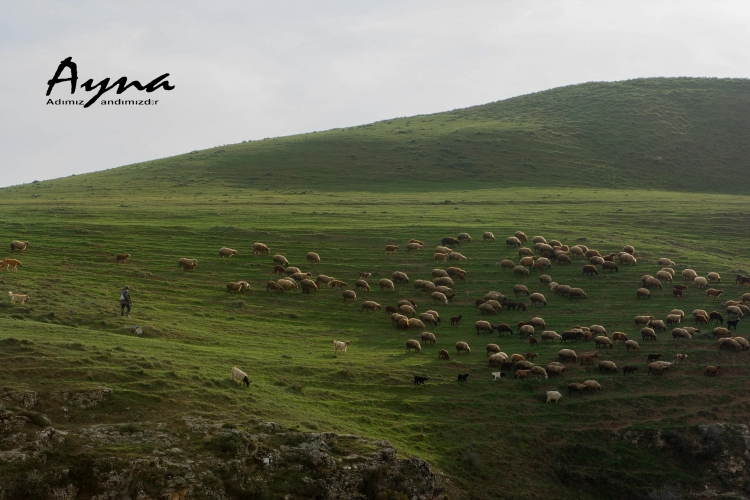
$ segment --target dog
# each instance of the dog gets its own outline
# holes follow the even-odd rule
[[[458,381],[459,383],[463,382],[467,382],[466,381],[469,376],[469,374],[467,373],[465,374],[458,374]]]

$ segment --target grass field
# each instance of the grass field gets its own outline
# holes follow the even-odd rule
[[[644,302],[634,298],[642,274],[656,274],[658,257],[669,257],[681,269],[722,273],[725,298],[738,299],[743,290],[733,283],[736,272],[749,270],[750,197],[736,194],[747,181],[695,186],[698,193],[687,193],[694,170],[674,178],[679,191],[646,189],[650,178],[629,177],[626,189],[610,189],[620,181],[583,183],[579,188],[541,171],[502,183],[486,183],[471,175],[463,182],[440,170],[431,178],[429,165],[418,169],[423,178],[374,179],[375,169],[302,168],[309,157],[303,146],[338,154],[310,135],[231,147],[126,168],[0,190],[0,241],[30,240],[20,271],[0,273],[0,365],[0,385],[6,390],[34,390],[42,393],[110,387],[114,393],[95,411],[45,407],[57,428],[102,423],[162,422],[179,433],[185,414],[242,422],[256,416],[293,429],[334,431],[390,440],[400,453],[428,460],[466,498],[642,498],[665,484],[702,485],[706,481],[671,454],[627,445],[612,433],[631,428],[678,428],[706,422],[748,423],[748,353],[718,351],[712,339],[677,343],[664,333],[654,342],[641,341],[632,317],[645,313],[664,319],[672,308],[718,310],[722,307],[691,286],[683,302],[672,298],[669,285]],[[641,353],[628,353],[619,345],[599,357],[640,367],[636,376],[601,375],[594,368],[570,365],[564,379],[492,382],[484,351],[486,343],[498,343],[506,354],[530,352],[528,343],[518,337],[477,336],[472,323],[481,318],[473,301],[492,289],[508,295],[518,282],[546,295],[549,306],[502,312],[489,321],[513,324],[539,315],[559,334],[575,325],[603,324],[609,332],[622,331],[641,343]],[[371,285],[399,269],[414,279],[428,279],[433,268],[432,251],[442,237],[468,231],[475,240],[459,248],[466,257],[467,283],[457,283],[452,305],[436,304],[410,285],[397,285],[396,292],[360,292],[356,303],[345,303],[337,291],[324,289],[315,294],[265,292],[265,282],[271,278],[271,257],[251,255],[251,244],[260,240],[304,270],[334,276],[353,285],[360,271],[372,272]],[[634,244],[639,264],[611,274],[583,278],[579,261],[547,271],[555,281],[584,288],[589,298],[580,301],[557,297],[539,284],[537,272],[520,279],[499,268],[501,259],[518,260],[517,249],[508,249],[503,241],[517,230],[609,252]],[[431,330],[439,340],[418,354],[405,354],[405,341],[421,333],[394,330],[387,315],[359,313],[363,299],[391,305],[404,298],[416,299],[418,312],[436,308],[444,322]],[[690,360],[663,377],[646,377],[646,354],[688,352]],[[593,378],[603,384],[601,394],[567,397],[567,383]],[[132,289],[133,315],[119,317],[119,289],[127,283]],[[253,381],[248,391],[229,380],[231,366],[243,367]],[[243,297],[225,293],[226,282],[246,279],[252,287]],[[538,345],[537,365],[555,360],[559,345]],[[176,266],[178,257],[198,258],[197,271],[185,274]],[[61,468],[80,450],[71,445],[68,455],[50,457],[48,467]],[[368,128],[347,131],[351,140],[367,149]],[[409,238],[424,240],[427,249],[413,254],[403,251]],[[351,340],[348,354],[333,356],[332,340]],[[560,390],[564,395],[559,405],[544,405],[546,390]],[[472,346],[471,356],[456,356],[452,345],[462,339]],[[31,294],[27,305],[11,304],[6,291]],[[402,160],[361,153],[370,162],[393,166]],[[721,365],[724,373],[716,379],[702,376],[705,365]],[[559,175],[590,179],[590,172],[566,167]],[[216,253],[223,245],[239,250],[238,256],[222,260]],[[237,157],[262,164],[256,154],[275,155],[264,167],[243,164]],[[319,252],[323,262],[313,266],[303,261],[308,250]],[[133,323],[145,326],[141,339],[122,328]],[[411,385],[414,373],[430,377],[425,387]],[[720,82],[718,94],[748,82]],[[482,244],[482,231],[493,231],[498,242]],[[382,253],[388,242],[402,245],[394,256]],[[578,353],[595,351],[593,342],[572,346]],[[117,253],[133,254],[125,266],[113,262]],[[450,327],[447,317],[463,314],[461,327]],[[462,116],[483,115],[482,107],[454,113]],[[441,347],[452,352],[449,362],[436,358]],[[456,373],[471,373],[467,384],[456,384]],[[142,449],[120,448],[117,453],[136,456]],[[0,467],[6,478],[18,471],[16,466]],[[750,323],[740,322],[738,334],[746,337]],[[553,94],[509,101],[555,99]],[[393,140],[374,134],[373,142]],[[587,87],[577,86],[569,100]]]

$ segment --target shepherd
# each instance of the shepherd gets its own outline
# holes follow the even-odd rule
[[[121,315],[122,316],[124,315],[129,316],[131,309],[131,299],[129,291],[129,286],[126,285],[122,290],[120,295]],[[125,311],[127,307],[127,312]]]

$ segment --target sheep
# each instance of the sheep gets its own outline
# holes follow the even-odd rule
[[[648,327],[643,327],[640,331],[643,340],[656,340],[657,338],[656,334],[653,329]]]
[[[433,256],[433,261],[434,259],[435,263],[441,262],[445,262],[447,260],[448,254],[444,253],[435,253]]]
[[[617,373],[618,369],[615,363],[611,361],[603,361],[599,362],[598,366],[600,373],[608,372],[612,372]]]
[[[600,392],[601,390],[601,386],[597,381],[593,380],[587,380],[582,383],[589,389],[587,390],[591,391]]]
[[[452,261],[466,261],[468,257],[466,257],[460,253],[456,252],[451,252],[453,253],[448,254],[447,260]]]
[[[639,299],[643,297],[643,298],[650,299],[651,295],[650,291],[648,289],[644,288],[639,288],[636,292],[636,298]]]
[[[605,262],[602,264],[602,268],[603,272],[611,272],[613,271],[618,272],[619,270],[618,266],[612,262]]]
[[[10,242],[10,246],[11,250],[12,253],[18,251],[22,253],[24,252],[26,248],[30,245],[28,241],[23,242],[16,240]]]
[[[350,341],[339,341],[335,340],[333,341],[334,345],[334,355],[336,355],[340,352],[346,353],[347,352],[347,348],[350,343]]]
[[[266,254],[266,255],[270,253],[270,251],[269,247],[262,243],[258,242],[257,242],[252,245],[252,254]]]
[[[497,312],[493,306],[489,304],[485,303],[479,306],[479,310],[482,315],[488,314],[491,315],[495,315]]]
[[[580,288],[571,288],[569,295],[570,298],[587,298],[587,294]]]
[[[558,364],[554,364],[550,363],[546,368],[546,370],[549,376],[563,376],[563,372],[567,370],[567,368],[563,366]]]
[[[649,323],[651,321],[655,319],[654,316],[636,316],[634,322],[635,322],[635,326],[636,328],[640,326],[641,325],[645,325]]]
[[[467,352],[467,355],[470,355],[471,350],[467,342],[460,341],[455,344],[455,348],[456,348],[458,354],[463,351]]]
[[[585,251],[581,247],[580,245],[576,245],[572,247],[570,247],[569,252],[573,255],[579,258],[583,258],[585,255]]]
[[[535,250],[544,257],[546,255],[551,255],[555,252],[554,248],[547,244],[543,243],[539,243],[535,244]]]
[[[234,366],[231,370],[231,377],[233,381],[238,382],[245,385],[245,387],[249,387],[249,380],[247,374],[238,368],[239,367]]]
[[[408,354],[411,350],[415,350],[417,353],[421,352],[421,346],[419,342],[419,341],[412,339],[406,341],[406,351]]]
[[[384,289],[394,291],[395,289],[394,283],[390,280],[385,278],[378,280],[378,284],[382,292]]]
[[[311,276],[311,273],[307,272],[297,272],[299,273],[294,273],[288,277],[298,282],[302,282],[300,281],[307,279]]]
[[[22,263],[16,259],[7,258],[0,261],[0,269],[5,268],[9,273],[12,266],[14,272],[18,272],[18,267],[22,267]]]
[[[438,277],[433,279],[431,282],[437,286],[444,286],[451,287],[455,286],[455,285],[453,281],[450,277],[446,276],[444,277]]]
[[[435,291],[436,287],[431,281],[425,281],[420,289],[424,292],[430,292],[430,293]]]
[[[533,265],[536,259],[535,257],[524,257],[520,259],[518,267],[531,268]],[[516,269],[517,268],[514,268],[514,273]]]
[[[712,311],[709,315],[709,320],[717,323],[722,324],[724,323],[722,314],[720,312],[716,311]]]
[[[568,393],[569,397],[573,392],[577,392],[581,394],[582,394],[588,390],[588,388],[586,385],[579,383],[569,383],[568,386]]]
[[[433,315],[432,315],[428,313],[421,313],[419,316],[419,320],[426,324],[429,324],[433,326],[437,326],[438,322]]]
[[[672,282],[673,278],[671,273],[667,272],[668,271],[661,270],[656,273],[656,278],[660,281]]]
[[[597,268],[593,265],[585,265],[583,268],[583,275],[585,276],[589,276],[598,275],[598,273]]]
[[[443,246],[437,246],[435,250],[436,253],[442,253],[447,255],[448,254],[452,253],[453,250],[450,248]]]
[[[591,256],[589,260],[590,265],[597,266],[603,265],[605,261],[604,258],[597,256]]]
[[[503,372],[492,372],[493,379],[493,383],[494,381],[503,380],[501,379],[507,375]]]
[[[689,340],[693,338],[692,337],[687,331],[682,328],[674,328],[672,331],[672,336],[674,340],[685,339]]]
[[[471,242],[472,240],[471,236],[467,233],[459,233],[457,239],[461,242]]]
[[[533,317],[529,322],[532,326],[540,328],[543,330],[546,328],[546,323],[543,318],[539,317]]]
[[[513,334],[513,330],[508,324],[504,323],[499,323],[495,328],[498,332],[501,337],[502,337],[504,333],[506,333]]]
[[[558,402],[562,397],[561,393],[557,391],[548,391],[546,392],[547,398],[546,402],[547,404],[552,401],[553,401],[557,404]]]
[[[515,374],[515,378],[518,380],[525,380],[530,374],[530,370],[517,370]]]
[[[357,296],[355,291],[351,290],[346,290],[342,292],[342,295],[345,301],[355,301]]]
[[[446,237],[441,240],[441,245],[451,247],[455,245],[460,245],[461,243],[457,238],[451,237]]]
[[[23,295],[21,294],[15,294],[11,291],[8,291],[12,303],[19,303],[23,304],[28,300],[29,296],[28,294]]]
[[[605,336],[598,336],[594,339],[596,348],[600,348],[598,347],[603,346],[606,348],[608,345],[611,349],[613,347],[613,343],[612,340]]]
[[[435,320],[439,323],[441,322],[441,317],[440,317],[438,312],[433,310],[428,310],[424,313],[432,315]]]
[[[489,241],[494,242],[495,242],[495,237],[493,233],[488,231],[483,233],[483,240],[485,243]]]
[[[580,365],[582,366],[586,364],[593,364],[594,359],[598,357],[598,353],[589,353],[585,354],[581,355]]]
[[[697,288],[702,289],[706,286],[708,282],[706,278],[702,277],[695,277],[693,281],[696,287]]]
[[[491,334],[495,328],[493,325],[488,322],[483,320],[480,320],[475,322],[475,327],[477,334],[478,335],[483,332],[487,332],[487,333]]]
[[[518,238],[514,237],[508,237],[506,240],[506,247],[512,247],[516,246],[520,247],[522,243]]]
[[[686,269],[682,271],[682,276],[685,281],[692,281],[698,276],[696,272],[694,270],[690,269]]]
[[[441,349],[438,354],[439,359],[450,359],[448,351],[444,349]]]
[[[365,301],[362,305],[360,312],[365,311],[369,313],[374,312],[377,310],[382,308],[382,306],[376,302],[372,301]]]
[[[355,285],[355,289],[358,290],[363,289],[369,292],[370,288],[369,284],[366,280],[360,279],[356,281]]]
[[[654,329],[654,331],[666,331],[667,327],[662,320],[652,320],[646,325]]]
[[[636,351],[640,351],[640,347],[638,343],[636,341],[632,340],[627,340],[625,343],[626,350],[629,351],[633,350]]]
[[[285,291],[296,289],[298,288],[298,286],[296,282],[290,278],[283,278],[278,280],[277,279],[277,284]]]
[[[245,285],[247,284],[249,289],[249,285],[245,282],[231,282],[226,284],[226,291],[227,293],[238,292],[242,294],[244,294],[246,288]]]
[[[743,350],[747,350],[750,349],[750,342],[746,339],[742,337],[733,337],[731,338],[741,346]]]
[[[398,246],[394,245],[386,245],[385,250],[385,254],[394,254],[399,248]]]
[[[683,361],[683,362],[688,358],[688,354],[675,354],[673,360],[674,358],[673,364],[677,364],[679,361]]]
[[[218,251],[218,255],[223,258],[229,258],[232,256],[237,255],[237,250],[232,249],[227,247],[223,247]]]
[[[420,240],[416,239],[411,239],[407,242],[410,243],[416,243],[420,245],[424,246],[424,242]]]
[[[712,331],[712,335],[715,337],[731,337],[731,334],[728,328],[721,327],[717,327]]]
[[[266,291],[272,291],[283,292],[284,290],[277,282],[273,281],[268,281],[266,284]]]
[[[513,286],[513,291],[515,296],[522,295],[530,296],[530,293],[527,287],[523,285],[518,284]]]
[[[524,357],[528,360],[531,361],[533,361],[537,356],[538,358],[538,353],[526,353]]]
[[[718,290],[711,288],[709,288],[706,292],[706,297],[716,298],[718,299],[724,292],[724,290]]]
[[[431,293],[431,297],[433,301],[437,301],[441,302],[445,304],[448,304],[448,300],[446,295],[440,292],[435,291]]]
[[[180,258],[178,261],[178,266],[184,271],[194,271],[197,266],[198,260],[196,259]]]
[[[277,274],[282,275],[280,274],[285,274],[285,268],[282,266],[278,265],[274,265],[273,269],[272,274]]]
[[[719,349],[724,349],[733,350],[737,351],[742,350],[742,346],[736,341],[732,338],[722,338],[718,340],[719,345]]]
[[[746,293],[741,296],[740,301],[741,302],[744,304],[750,304],[750,293]]]
[[[486,346],[486,350],[487,356],[490,356],[490,353],[497,353],[501,352],[500,347],[496,344],[487,344]]]
[[[666,322],[668,326],[674,324],[679,324],[682,322],[683,316],[679,314],[669,314],[666,319]]]
[[[421,335],[421,340],[426,343],[430,342],[434,345],[436,341],[436,339],[435,335],[429,332],[422,332]]]
[[[534,253],[531,249],[526,247],[518,248],[518,252],[519,258],[528,257],[533,257]]]
[[[666,267],[670,267],[675,265],[675,263],[668,258],[660,258],[658,261],[658,266],[661,268]]]
[[[451,326],[461,326],[459,325],[461,318],[462,320],[463,315],[457,315],[459,316],[454,316],[450,318],[451,324]]]
[[[488,367],[498,366],[502,366],[502,364],[508,362],[508,358],[506,354],[501,352],[497,352],[492,354],[488,356]],[[489,355],[489,350],[488,353]]]
[[[487,300],[501,300],[505,299],[504,295],[502,293],[494,291],[490,291],[485,294],[484,298],[485,302]]]
[[[660,375],[669,370],[673,365],[673,363],[664,361],[656,361],[648,364],[648,371],[647,375],[656,374]]]
[[[392,274],[392,278],[394,283],[404,284],[409,283],[409,279],[407,275],[405,273],[398,271],[397,271]],[[382,284],[381,287],[382,289]]]
[[[408,321],[408,328],[410,329],[419,330],[423,330],[426,328],[424,324],[420,319],[414,318],[409,318]]]
[[[632,255],[628,253],[624,253],[619,255],[620,264],[622,265],[626,265],[631,266],[636,264],[637,263],[637,259]]]
[[[116,263],[119,263],[124,264],[130,256],[130,254],[117,254],[115,258]]]
[[[534,326],[530,325],[524,325],[519,328],[519,334],[522,336],[526,336],[533,335],[534,331],[535,331]]]
[[[530,369],[530,374],[538,376],[546,380],[549,378],[547,372],[543,367],[539,366],[532,366]]]
[[[445,270],[449,275],[450,276],[455,277],[460,274],[466,274],[466,271],[460,268],[456,267],[449,267]]]
[[[657,279],[653,277],[649,277],[648,279],[647,277],[645,284],[645,288],[655,288],[662,289],[663,287],[660,281]]]
[[[542,341],[544,343],[548,340],[554,341],[555,339],[559,340],[561,339],[560,335],[553,331],[543,331],[541,335]]]
[[[721,368],[720,366],[707,366],[704,371],[705,376],[714,376],[718,375]]]
[[[288,266],[289,262],[288,261],[283,255],[277,254],[272,257],[272,261],[276,264],[284,266]]]
[[[737,316],[738,317],[742,318],[744,314],[739,306],[733,306],[731,305],[726,307],[726,310],[728,314]]]
[[[535,305],[540,304],[544,306],[548,305],[546,299],[543,294],[539,293],[534,293],[530,295],[530,300],[532,305]]]
[[[407,252],[412,252],[421,250],[424,246],[418,243],[408,243],[406,247],[407,248]]]
[[[578,357],[576,353],[572,350],[568,349],[561,349],[558,353],[558,358],[562,361],[571,361],[576,362],[578,361]]]
[[[613,332],[612,337],[612,339],[613,343],[620,342],[627,342],[628,338],[626,334],[622,332]]]

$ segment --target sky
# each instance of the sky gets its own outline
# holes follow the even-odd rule
[[[106,169],[225,144],[351,126],[396,117],[437,112],[486,103],[561,86],[592,81],[613,81],[645,77],[750,77],[750,1],[651,0],[387,1],[167,1],[1,0],[0,11],[0,187]],[[86,80],[129,78],[145,84],[166,72],[173,90],[109,92],[99,99],[160,99],[156,106],[59,106],[47,104],[48,99],[88,100],[95,94],[80,87]],[[72,96],[68,82],[56,85],[48,98],[45,94],[60,61],[71,56],[78,69],[78,88]]]

